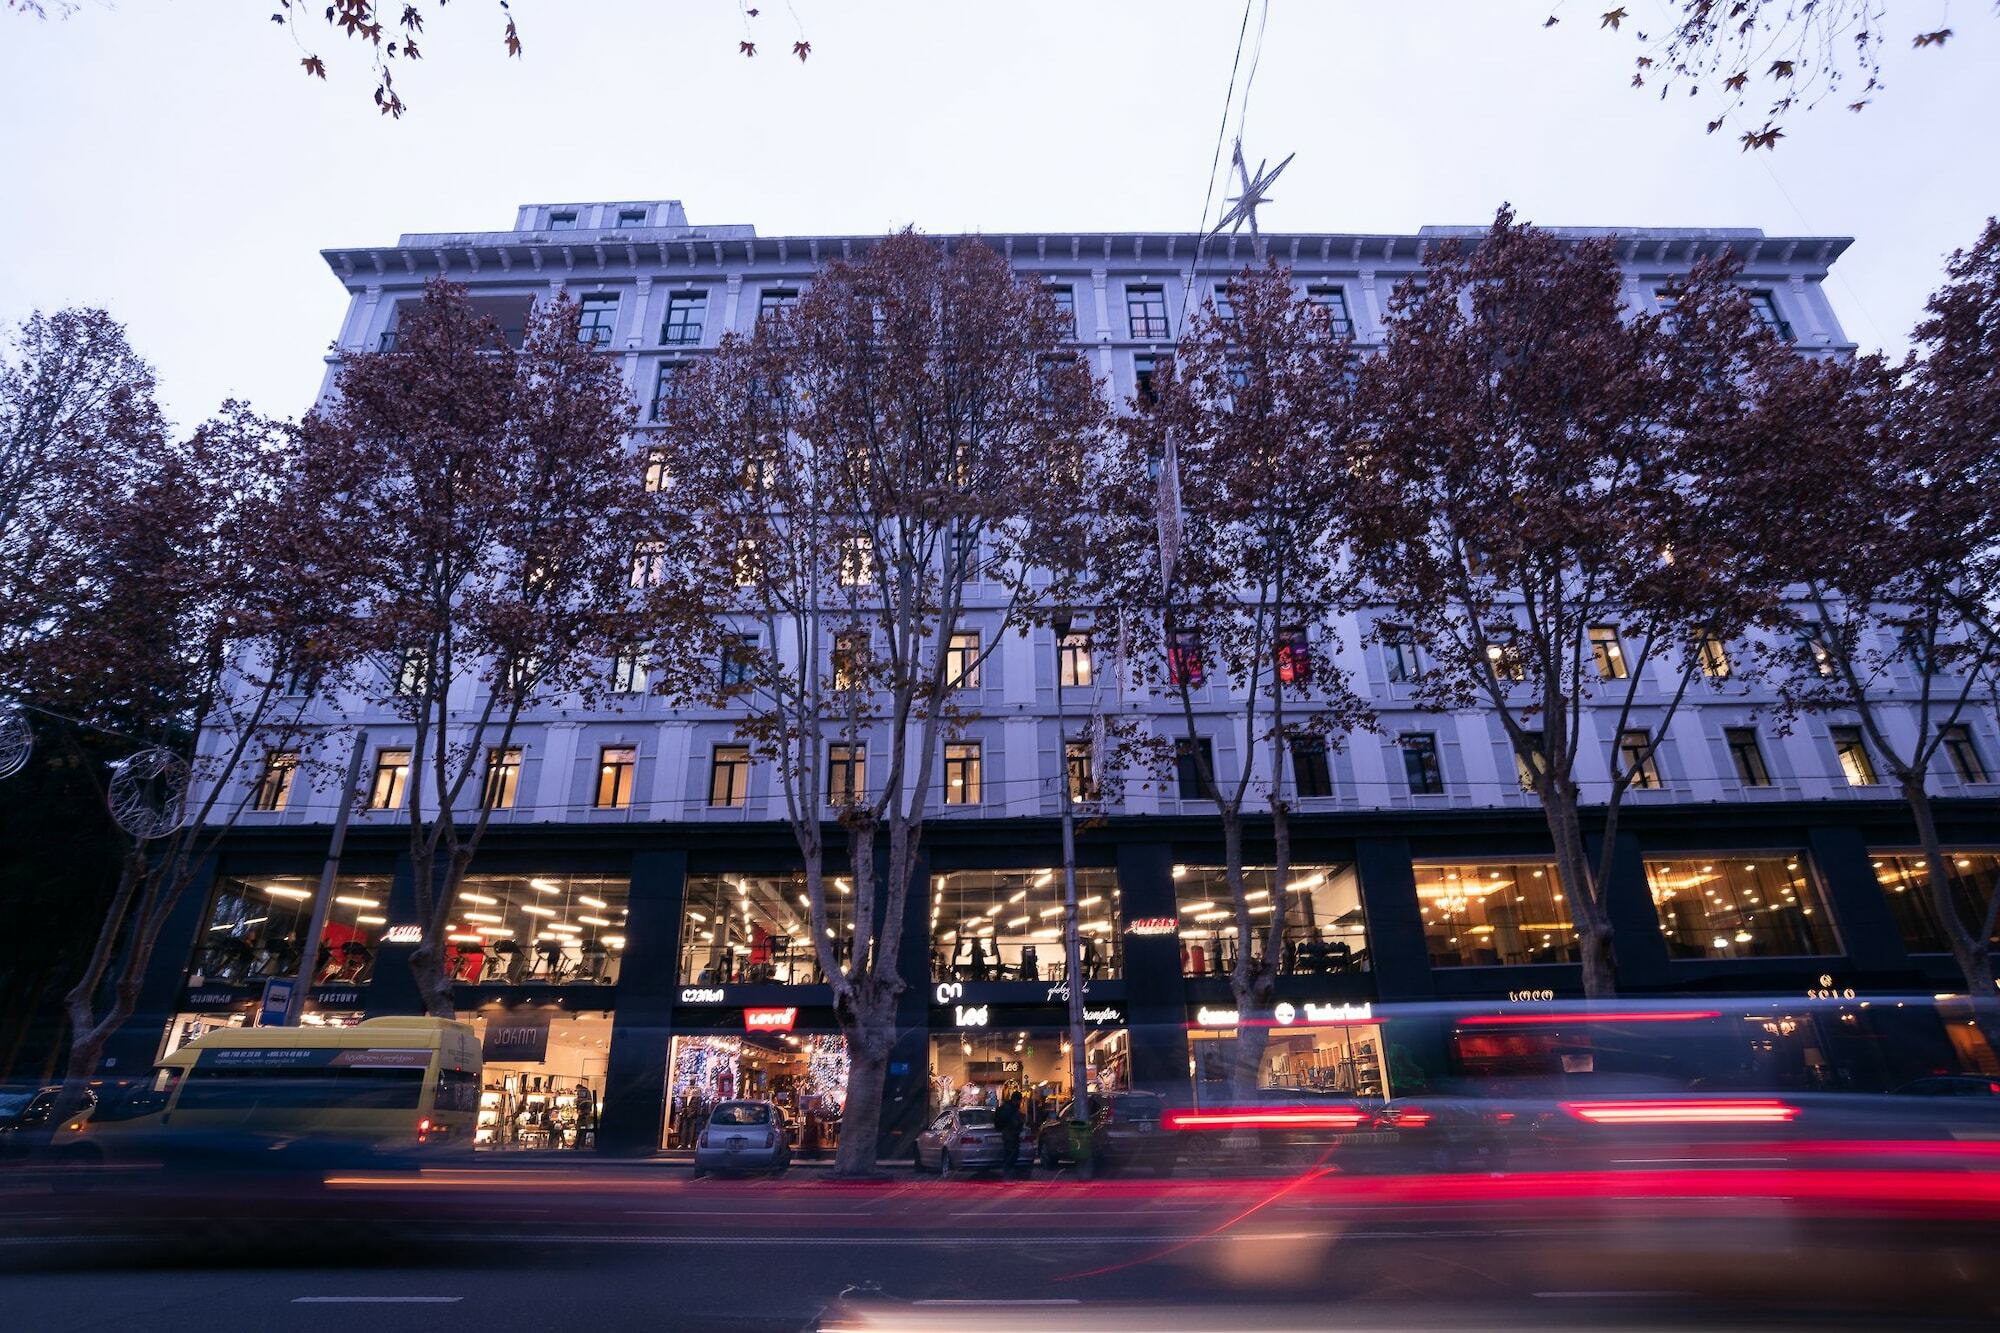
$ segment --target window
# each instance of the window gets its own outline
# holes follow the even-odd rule
[[[750,634],[733,634],[726,637],[719,655],[718,670],[718,686],[725,692],[746,689],[751,685],[756,662],[757,636]]]
[[[511,874],[466,876],[461,885],[447,929],[447,973],[460,982],[607,986],[615,982],[625,941],[630,882],[620,879]]]
[[[636,748],[627,746],[614,746],[601,749],[600,766],[594,804],[598,809],[628,809],[631,803],[636,766]]]
[[[1412,794],[1431,795],[1444,793],[1444,783],[1435,735],[1430,733],[1405,733],[1399,740],[1407,784]]]
[[[948,577],[961,578],[968,582],[977,582],[983,576],[980,561],[980,532],[968,525],[954,527],[949,534],[948,565],[947,569]],[[969,485],[969,476],[962,476],[958,484]],[[961,472],[968,466],[968,460],[960,459]]]
[[[1060,981],[1063,975],[1064,876],[1058,867],[957,871],[931,876],[933,895],[931,904],[932,974],[935,979],[982,982],[991,980]],[[1121,898],[1114,870],[1078,867],[1076,877],[1080,953],[1086,981],[1120,976]]]
[[[1817,675],[1823,678],[1831,678],[1835,673],[1835,666],[1832,656],[1823,641],[1809,633],[1799,635],[1800,645],[1809,659]]]
[[[680,938],[679,982],[684,985],[716,986],[751,983],[799,985],[822,982],[811,932],[810,904],[803,875],[728,874],[691,875],[687,878]],[[852,885],[848,879],[830,874],[823,880],[827,929],[838,956],[852,932]]]
[[[1157,285],[1136,285],[1126,287],[1126,295],[1130,337],[1135,340],[1163,341],[1171,337],[1168,323],[1164,289]]]
[[[785,318],[796,306],[799,294],[796,289],[784,288],[766,288],[760,292],[758,312],[758,320]]]
[[[622,229],[637,229],[646,227],[648,223],[648,212],[644,209],[621,209],[617,216],[617,228]]]
[[[1794,332],[1789,323],[1780,317],[1774,293],[1766,290],[1751,292],[1749,298],[1751,309],[1759,323],[1783,341],[1788,342],[1794,341]]]
[[[1301,799],[1324,798],[1334,795],[1326,742],[1320,737],[1295,736],[1289,741],[1296,795]]]
[[[1496,556],[1491,546],[1484,542],[1474,539],[1468,539],[1463,544],[1464,554],[1468,573],[1474,577],[1482,577],[1494,573],[1496,568]]]
[[[1829,732],[1843,776],[1849,786],[1869,786],[1877,784],[1878,779],[1871,757],[1863,740],[1860,728],[1852,726],[1830,727]]]
[[[286,663],[280,666],[277,672],[279,694],[286,698],[308,698],[315,692],[317,672],[309,666]]]
[[[666,318],[662,328],[661,343],[668,346],[684,346],[699,345],[703,339],[708,292],[702,289],[670,293]]]
[[[1700,670],[1705,677],[1713,681],[1727,680],[1732,674],[1732,666],[1726,645],[1720,637],[1709,631],[1703,631],[1698,635],[1696,647]]]
[[[619,296],[614,293],[592,293],[581,297],[578,336],[579,343],[594,346],[608,346],[613,340]]]
[[[1308,685],[1312,678],[1312,664],[1307,631],[1301,627],[1287,627],[1279,629],[1277,637],[1275,669],[1279,680],[1286,685]]]
[[[1074,802],[1093,802],[1100,799],[1094,767],[1093,748],[1090,742],[1086,739],[1065,741],[1065,761],[1070,799]]]
[[[1934,658],[1925,634],[1919,625],[1904,625],[1898,633],[1898,653],[1907,659],[1918,673],[1924,675],[1934,674],[1935,668]]]
[[[1767,787],[1772,785],[1772,779],[1760,746],[1756,729],[1752,727],[1725,728],[1724,737],[1738,781],[1746,787]]]
[[[739,588],[747,588],[756,585],[761,572],[760,550],[753,538],[737,538],[733,551],[731,563],[735,585]]]
[[[669,479],[668,467],[665,449],[653,448],[647,451],[642,478],[642,489],[649,493],[655,493],[665,490]]]
[[[858,688],[863,684],[868,663],[868,644],[866,635],[858,630],[836,633],[832,653],[832,668],[835,690],[850,690]]]
[[[574,210],[552,211],[549,217],[549,228],[553,231],[564,231],[577,229],[578,215]]]
[[[1421,671],[1415,634],[1411,627],[1402,625],[1387,625],[1382,628],[1381,635],[1387,680],[1392,683],[1412,683],[1418,680]]]
[[[648,671],[644,656],[639,650],[629,650],[619,653],[614,659],[611,678],[613,692],[620,694],[639,694],[646,690],[648,682]]]
[[[1941,726],[1941,747],[1960,781],[1969,784],[1986,783],[1990,780],[1968,726],[1960,722]]]
[[[852,587],[866,584],[873,579],[875,570],[872,538],[866,534],[847,534],[840,539],[838,570],[838,580],[842,585]]]
[[[726,745],[713,748],[708,804],[713,808],[743,808],[747,804],[750,757],[749,747],[741,745]]]
[[[369,794],[368,808],[375,810],[390,810],[400,808],[404,800],[411,762],[411,751],[407,749],[383,749],[378,752]]]
[[[1282,888],[1281,973],[1340,976],[1370,970],[1367,930],[1357,877],[1351,864],[1306,864],[1292,866],[1287,881],[1280,885],[1271,866],[1244,866],[1242,876],[1251,928],[1252,957],[1262,957]],[[1184,976],[1228,977],[1234,966],[1238,949],[1237,920],[1227,875],[1222,867],[1176,865],[1172,869]]]
[[[1062,637],[1058,650],[1059,668],[1058,675],[1060,684],[1065,687],[1089,687],[1093,681],[1094,666],[1092,654],[1091,638],[1088,632],[1074,631]]]
[[[1155,354],[1139,354],[1134,357],[1135,392],[1140,402],[1150,404],[1159,401],[1156,386],[1157,373],[1170,358]]]
[[[948,684],[953,688],[978,689],[980,682],[980,637],[977,632],[961,631],[952,634],[948,641],[945,667]]]
[[[1222,282],[1216,284],[1213,291],[1213,304],[1218,320],[1226,324],[1233,324],[1237,319],[1230,284]]]
[[[1478,863],[1414,866],[1420,912],[1432,967],[1519,965],[1572,962],[1578,957],[1576,934],[1559,877],[1552,863]]]
[[[483,779],[481,803],[483,808],[490,810],[512,810],[516,804],[523,751],[521,747],[489,747],[486,754],[486,765]]]
[[[981,745],[977,742],[956,742],[946,744],[944,753],[945,783],[944,801],[946,805],[976,805],[981,803],[982,774]]]
[[[1076,338],[1077,328],[1074,291],[1073,287],[1067,284],[1051,284],[1045,288],[1056,308],[1069,337]]]
[[[1839,951],[1832,926],[1803,854],[1780,855],[1753,853],[1645,862],[1645,871],[1655,908],[1672,958],[1724,958],[1831,954]]]
[[[1168,682],[1175,687],[1199,688],[1205,676],[1199,633],[1191,630],[1175,630],[1169,635],[1168,654]]]
[[[539,656],[531,654],[508,659],[502,675],[498,691],[507,696],[524,696],[532,692],[542,677],[542,663]]]
[[[1204,773],[1212,780],[1215,772],[1212,739],[1202,736],[1192,743],[1184,737],[1175,743],[1177,795],[1182,800],[1198,800],[1206,797],[1207,789]]]
[[[652,418],[656,421],[665,420],[671,404],[679,390],[679,379],[685,363],[669,360],[658,367],[654,394],[651,409]]]
[[[267,753],[263,770],[253,794],[253,808],[260,812],[279,812],[286,809],[299,761],[299,753],[293,750],[283,750]]]
[[[242,986],[261,983],[265,978],[297,976],[301,970],[304,941],[318,896],[318,876],[218,876],[189,969],[190,984]],[[317,957],[309,970],[312,983],[364,984],[371,978],[375,939],[386,919],[381,910],[389,895],[389,876],[340,876],[329,900]]]
[[[828,799],[832,805],[857,805],[866,798],[866,746],[853,744],[833,744],[828,746]]]
[[[1339,286],[1315,285],[1307,289],[1308,299],[1325,313],[1334,334],[1342,336],[1352,335],[1354,328],[1344,290]]]
[[[1604,680],[1622,680],[1628,678],[1629,673],[1622,651],[1617,628],[1613,626],[1595,626],[1588,629],[1588,634],[1592,658],[1600,678]]]
[[[1631,786],[1636,789],[1657,789],[1664,786],[1657,763],[1657,750],[1649,732],[1644,729],[1627,729],[1619,733],[1618,748],[1619,767],[1631,775]]]
[[[1490,627],[1486,634],[1488,641],[1485,651],[1490,666],[1496,679],[1503,683],[1518,683],[1527,680],[1526,661],[1519,643],[1516,630],[1510,626]]]
[[[1536,790],[1536,779],[1535,765],[1546,762],[1544,756],[1545,748],[1544,733],[1540,731],[1529,731],[1524,733],[1527,743],[1526,750],[1519,746],[1513,746],[1513,754],[1519,786],[1523,792],[1532,793]]]
[[[630,569],[630,587],[643,588],[657,586],[664,580],[666,563],[666,547],[664,542],[656,541],[640,542],[635,546]]]
[[[398,661],[394,680],[395,694],[404,697],[413,697],[425,693],[430,673],[430,660],[428,651],[420,648],[411,648],[403,651]]]
[[[1656,306],[1662,318],[1662,326],[1664,330],[1671,333],[1677,329],[1676,321],[1678,302],[1678,295],[1673,289],[1659,288],[1654,291]]]
[[[1907,950],[1913,953],[1944,953],[1950,951],[1934,901],[1925,859],[1919,855],[1878,854],[1872,858],[1875,874]],[[1962,927],[1976,940],[2000,878],[2000,855],[1991,851],[1947,850],[1945,854],[1950,899]],[[1996,925],[1988,946],[2000,944],[2000,922]]]

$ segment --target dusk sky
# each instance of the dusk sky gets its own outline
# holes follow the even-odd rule
[[[506,229],[521,202],[680,198],[694,223],[751,222],[764,234],[873,233],[911,223],[925,230],[1192,230],[1200,219],[1241,7],[1219,2],[842,3],[780,0],[751,23],[761,54],[737,55],[746,22],[729,0],[515,1],[526,56],[504,58],[497,4],[465,0],[431,16],[423,63],[399,72],[410,113],[398,123],[375,114],[362,48],[313,32],[331,78],[305,78],[292,38],[251,5],[88,0],[63,21],[0,13],[0,76],[17,114],[0,146],[11,202],[0,214],[0,322],[71,303],[108,306],[159,370],[166,409],[188,425],[234,394],[277,416],[309,407],[346,298],[316,252],[323,247],[390,243],[403,231]],[[1595,6],[1534,4],[1273,2],[1244,132],[1251,159],[1298,154],[1261,218],[1274,231],[1365,231],[1486,222],[1503,200],[1546,225],[1738,226],[1857,238],[1827,287],[1848,333],[1863,346],[1900,349],[1947,252],[1972,241],[1997,198],[2000,29],[1981,4],[1966,5],[1944,51],[1911,52],[1907,34],[1932,16],[1893,17],[1885,94],[1861,116],[1831,104],[1791,119],[1777,153],[1739,152],[1736,127],[1705,135],[1714,101],[1631,90],[1632,39],[1600,30]],[[1634,0],[1632,24],[1665,13],[1658,0]],[[802,29],[814,52],[803,67],[787,51]]]

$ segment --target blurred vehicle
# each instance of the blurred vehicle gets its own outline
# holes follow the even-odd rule
[[[97,1164],[131,1155],[150,1156],[160,1145],[158,1137],[166,1132],[163,1120],[172,1092],[159,1074],[152,1080],[118,1080],[92,1084],[85,1106],[55,1129],[50,1142],[51,1157],[60,1162]]]
[[[781,1173],[789,1167],[792,1154],[783,1112],[774,1102],[751,1100],[734,1100],[717,1103],[696,1141],[693,1175],[750,1173],[754,1172]]]
[[[1375,1133],[1375,1117],[1384,1103],[1305,1088],[1271,1087],[1258,1089],[1255,1102],[1169,1110],[1162,1115],[1162,1127],[1176,1135],[1179,1160],[1195,1166],[1214,1168],[1251,1167],[1297,1167],[1330,1163],[1336,1151],[1356,1133]]]
[[[61,1091],[60,1085],[30,1084],[0,1089],[0,1159],[23,1155],[30,1150],[31,1142],[40,1138],[35,1132],[47,1125]],[[94,1102],[94,1094],[86,1090],[86,1108]]]
[[[1014,1165],[1007,1161],[1003,1138],[995,1123],[995,1111],[985,1107],[950,1107],[940,1112],[916,1138],[914,1160],[917,1170],[935,1169],[942,1175],[959,1168],[978,1169],[998,1169]]]
[[[1441,1096],[1415,1096],[1390,1100],[1374,1111],[1368,1123],[1336,1138],[1333,1163],[1345,1170],[1374,1170],[1399,1172],[1501,1170],[1509,1157],[1509,1140],[1516,1132],[1519,1110],[1485,1104],[1478,1099]]]
[[[1894,1089],[1891,1094],[1897,1096],[1947,1097],[2000,1097],[2000,1078],[1982,1075],[1952,1075],[1921,1078]]]
[[[1143,1167],[1159,1174],[1171,1173],[1180,1158],[1180,1141],[1165,1130],[1166,1099],[1156,1093],[1130,1091],[1089,1097],[1091,1155],[1096,1168],[1113,1172]],[[1065,1103],[1056,1115],[1041,1126],[1035,1145],[1035,1157],[1043,1167],[1054,1169],[1076,1160],[1075,1145],[1070,1119],[1075,1103]]]

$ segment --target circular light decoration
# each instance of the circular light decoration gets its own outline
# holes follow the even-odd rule
[[[109,810],[120,827],[133,837],[143,840],[160,837],[173,831],[183,820],[190,777],[189,764],[168,749],[156,747],[141,751],[116,764],[108,795]]]
[[[33,733],[25,717],[17,712],[0,713],[0,779],[13,776],[25,767],[33,747]]]

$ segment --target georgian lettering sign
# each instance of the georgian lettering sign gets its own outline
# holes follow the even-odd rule
[[[1552,1001],[1555,997],[1555,992],[1551,989],[1528,989],[1524,990],[1509,990],[1508,995],[1508,1001],[1516,1003],[1523,1003]]]
[[[679,992],[679,1000],[684,1003],[721,1003],[725,998],[724,989],[717,987],[686,987]]]
[[[1821,974],[1818,979],[1819,984],[1817,988],[1808,988],[1805,993],[1806,997],[1812,999],[1853,999],[1857,996],[1853,987],[1835,987],[1832,974]]]
[[[963,996],[964,992],[964,984],[954,981],[936,983],[935,989],[935,1002],[940,1005],[950,1004]]]

